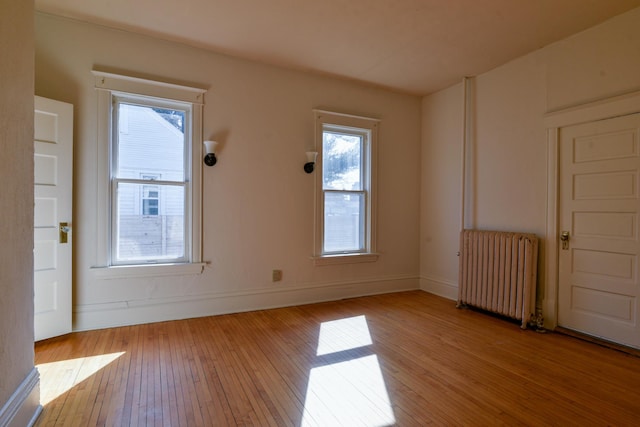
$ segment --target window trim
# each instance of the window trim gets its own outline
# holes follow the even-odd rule
[[[318,152],[315,169],[315,183],[314,250],[311,258],[316,266],[370,262],[376,262],[379,256],[377,252],[377,154],[379,119],[340,113],[318,109],[314,109],[315,123],[315,146]],[[324,229],[324,193],[322,172],[323,168],[322,150],[323,134],[326,128],[337,131],[343,129],[346,133],[350,130],[359,135],[366,135],[367,139],[363,147],[365,159],[363,159],[364,173],[363,188],[365,192],[365,247],[363,251],[357,252],[338,252],[324,253],[323,249]]]
[[[124,271],[130,271],[131,276],[155,275],[159,265],[178,267],[191,264],[202,265],[202,171],[201,160],[203,135],[202,130],[202,113],[205,89],[184,86],[92,70],[98,100],[97,117],[97,205],[96,227],[97,235],[94,268],[110,270],[117,276],[122,276]],[[111,257],[111,178],[112,157],[111,150],[113,103],[113,97],[148,99],[151,104],[158,99],[165,100],[169,103],[190,104],[191,112],[191,126],[185,133],[190,132],[190,138],[187,142],[187,165],[185,181],[188,185],[188,190],[185,196],[186,202],[190,207],[190,227],[186,232],[187,251],[191,254],[185,262],[169,264],[160,262],[150,264],[144,263],[127,265],[128,269],[122,270],[122,264],[113,264]],[[107,270],[99,275],[104,277],[110,274]]]

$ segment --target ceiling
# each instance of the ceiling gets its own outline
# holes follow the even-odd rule
[[[416,95],[424,95],[447,87],[457,82],[464,76],[478,75],[520,56],[590,27],[640,5],[639,0],[283,0],[36,0],[36,10],[89,22],[184,43],[222,53],[279,66],[350,79]]]

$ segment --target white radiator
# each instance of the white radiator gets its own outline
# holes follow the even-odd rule
[[[537,271],[538,239],[534,234],[471,230],[462,230],[460,238],[460,253],[459,276],[458,307],[468,305],[522,321],[522,329],[526,328],[535,313],[535,300]]]

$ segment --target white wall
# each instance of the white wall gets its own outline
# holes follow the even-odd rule
[[[420,99],[344,81],[262,65],[156,39],[38,14],[36,18],[36,94],[74,104],[76,113],[74,173],[75,216],[74,303],[76,308],[75,327],[79,329],[246,310],[366,294],[417,288],[419,267],[419,207]],[[96,99],[91,72],[92,68],[207,87],[204,114],[204,137],[219,139],[218,164],[212,168],[205,167],[203,180],[204,260],[211,262],[202,275],[124,280],[98,280],[89,268],[95,265],[96,203],[97,174],[96,119]],[[309,258],[313,249],[313,175],[304,174],[305,151],[313,144],[313,107],[380,118],[378,232],[379,261],[375,263],[314,267]],[[271,269],[283,269],[284,281],[271,284]]]
[[[33,2],[0,0],[0,105],[0,181],[2,185],[0,189],[0,233],[5,244],[0,245],[0,425],[26,425],[36,411],[39,397],[38,376],[34,368],[33,291],[33,100],[33,43]]]
[[[552,111],[587,102],[617,95],[640,89],[640,7],[590,29],[545,48],[547,75],[547,110]]]
[[[422,140],[421,207],[420,249],[421,257],[421,287],[439,295],[453,297],[457,280],[457,262],[458,241],[456,234],[460,224],[461,148],[463,109],[461,85],[457,85],[424,98],[422,104]]]
[[[595,27],[513,61],[473,79],[471,92],[472,128],[470,141],[471,159],[468,171],[466,226],[482,229],[510,230],[532,232],[544,238],[547,225],[547,142],[544,113],[640,89],[640,9],[635,9]],[[462,130],[462,83],[422,99],[422,146],[421,251],[421,288],[453,298],[457,297],[460,200],[460,149]],[[540,256],[539,282],[542,286],[539,297],[544,294],[545,246],[556,243],[543,241]]]

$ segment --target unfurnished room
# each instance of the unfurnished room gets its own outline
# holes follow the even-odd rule
[[[640,6],[640,0],[272,0],[96,1],[70,0],[0,1],[0,167],[3,246],[0,250],[0,427],[49,426],[347,426],[640,425]]]

